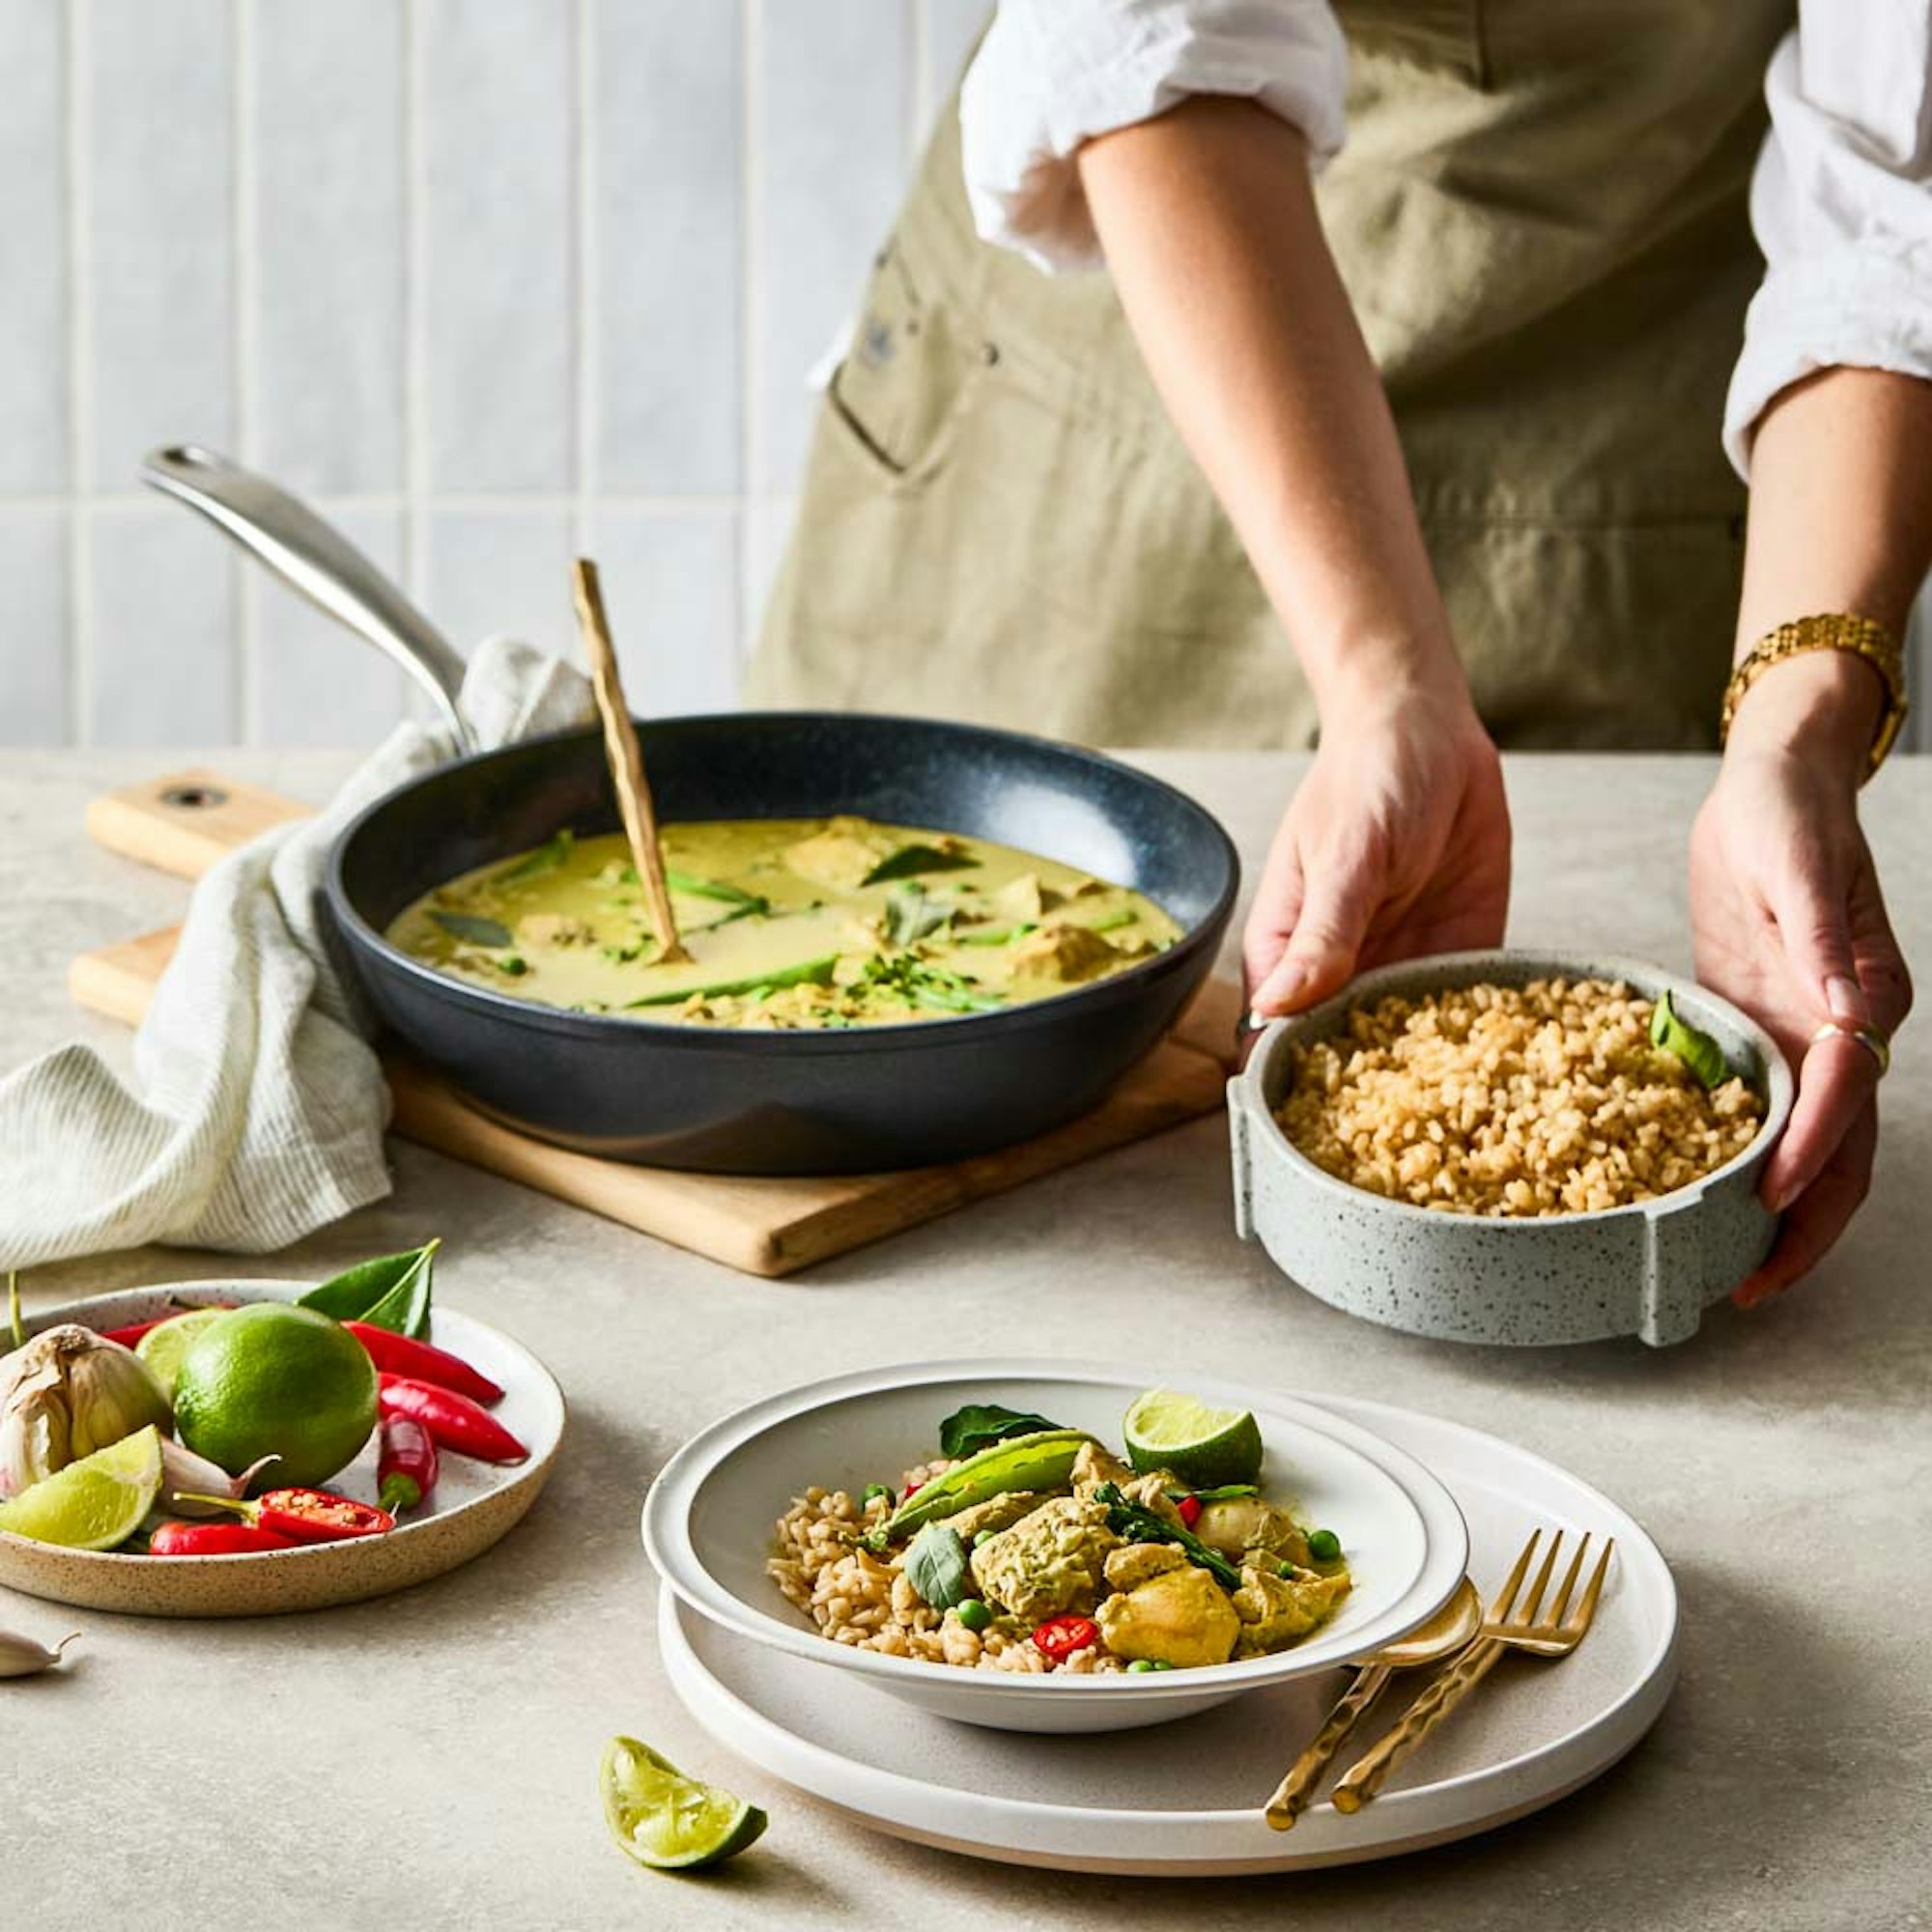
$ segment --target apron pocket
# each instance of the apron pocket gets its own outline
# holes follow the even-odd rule
[[[923,484],[942,466],[980,377],[997,358],[995,351],[949,305],[924,294],[917,284],[895,237],[878,257],[849,351],[827,384],[825,420],[837,442],[876,480],[901,490]]]

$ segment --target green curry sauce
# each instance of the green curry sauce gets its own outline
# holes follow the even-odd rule
[[[963,836],[843,816],[829,819],[695,822],[664,827],[661,847],[687,962],[662,966],[643,894],[621,834],[576,839],[568,831],[534,851],[462,875],[416,901],[393,922],[387,937],[406,953],[454,977],[554,1008],[692,1024],[776,1029],[827,1028],[941,1018],[1022,1004],[1115,974],[1175,942],[1179,926],[1145,895],[1035,855]]]

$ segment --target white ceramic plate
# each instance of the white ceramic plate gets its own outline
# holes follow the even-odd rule
[[[506,1391],[492,1411],[531,1452],[523,1464],[497,1466],[444,1451],[431,1502],[388,1535],[281,1551],[220,1556],[174,1557],[70,1550],[0,1532],[0,1583],[30,1595],[83,1607],[158,1616],[239,1616],[311,1609],[384,1595],[452,1570],[500,1540],[533,1504],[549,1477],[561,1438],[566,1411],[557,1384],[535,1356],[498,1330],[439,1303],[434,1310],[434,1341],[472,1364]],[[125,1290],[35,1314],[28,1324],[36,1332],[71,1320],[102,1329],[129,1325],[167,1314],[172,1303],[292,1301],[314,1285],[298,1280],[220,1279]],[[375,1502],[377,1451],[373,1436],[357,1460],[327,1486],[363,1501]]]
[[[1636,1743],[1663,1707],[1676,1678],[1677,1605],[1673,1579],[1653,1541],[1618,1505],[1552,1463],[1482,1432],[1375,1403],[1321,1397],[1321,1406],[1422,1458],[1447,1481],[1470,1523],[1473,1576],[1486,1587],[1501,1579],[1531,1527],[1555,1525],[1614,1535],[1619,1547],[1589,1639],[1560,1666],[1509,1659],[1370,1804],[1350,1818],[1322,1799],[1285,1835],[1266,1827],[1260,1807],[1346,1679],[1339,1672],[1276,1687],[1172,1729],[1101,1739],[1031,1739],[951,1723],[916,1711],[889,1711],[867,1690],[712,1624],[665,1591],[660,1607],[661,1649],[673,1687],[697,1722],[745,1761],[891,1835],[1009,1863],[1126,1875],[1230,1876],[1348,1863],[1416,1850],[1489,1830],[1557,1800],[1598,1776]],[[1419,1680],[1397,1678],[1330,1774],[1337,1776],[1397,1716]]]
[[[665,1467],[645,1502],[642,1533],[653,1563],[671,1588],[708,1617],[765,1645],[873,1683],[934,1714],[1004,1728],[1057,1731],[1113,1730],[1175,1720],[1255,1689],[1308,1675],[1389,1641],[1432,1616],[1451,1597],[1466,1567],[1467,1535],[1453,1498],[1418,1461],[1351,1421],[1289,1395],[1170,1374],[1210,1404],[1254,1411],[1266,1447],[1263,1491],[1295,1505],[1300,1520],[1341,1537],[1354,1582],[1335,1618],[1292,1651],[1207,1669],[1135,1675],[1024,1675],[961,1669],[828,1642],[764,1574],[779,1517],[810,1484],[858,1492],[870,1481],[896,1482],[903,1470],[934,1454],[939,1420],[967,1402],[995,1401],[1091,1432],[1118,1452],[1123,1414],[1159,1370],[1026,1359],[950,1360],[868,1370],[781,1394],[738,1411],[693,1438]]]

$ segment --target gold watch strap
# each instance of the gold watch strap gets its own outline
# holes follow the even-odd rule
[[[1852,613],[1820,613],[1784,623],[1764,637],[1735,668],[1724,695],[1719,732],[1720,745],[1726,741],[1738,705],[1766,669],[1783,660],[1809,650],[1832,649],[1852,653],[1871,666],[1885,687],[1886,706],[1875,730],[1866,777],[1876,772],[1894,744],[1908,713],[1902,645],[1889,629],[1875,620]]]

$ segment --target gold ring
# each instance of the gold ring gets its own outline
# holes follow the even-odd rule
[[[1854,1040],[1868,1051],[1875,1058],[1881,1080],[1889,1069],[1889,1045],[1887,1036],[1876,1027],[1852,1025],[1832,1021],[1820,1027],[1811,1037],[1810,1044],[1814,1045],[1830,1037],[1842,1037]]]

